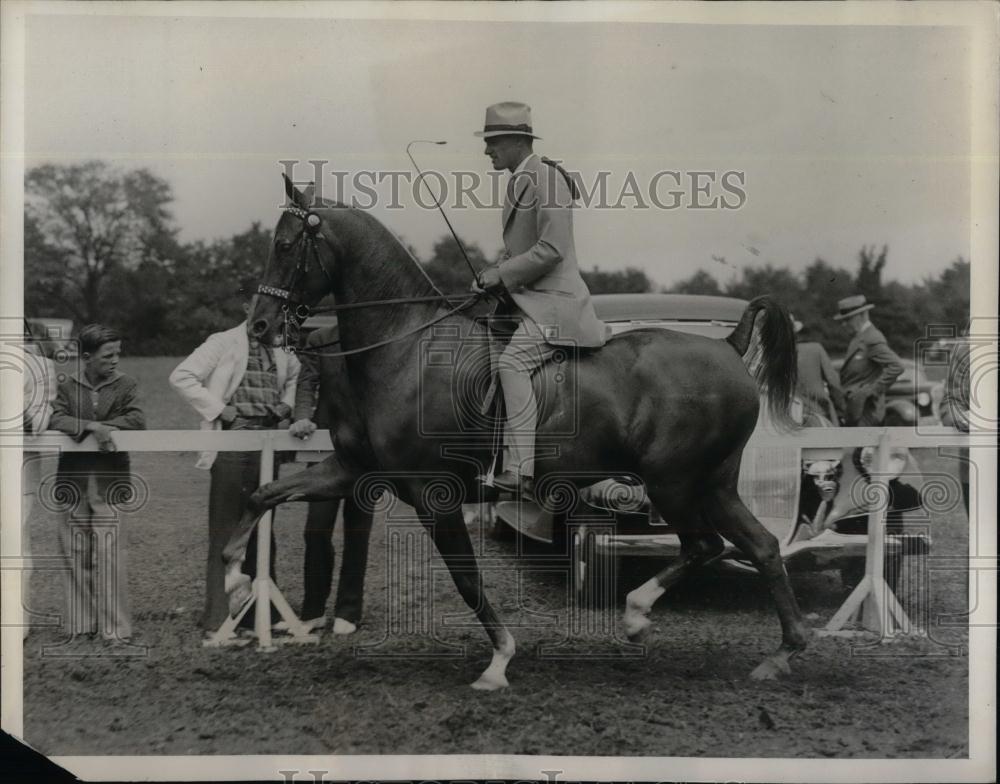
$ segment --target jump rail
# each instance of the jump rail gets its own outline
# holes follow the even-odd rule
[[[997,433],[984,431],[967,434],[948,427],[924,427],[802,428],[787,434],[758,428],[747,446],[762,447],[829,448],[876,447],[873,480],[887,475],[891,447],[922,448],[989,446],[995,448]],[[111,437],[118,449],[137,452],[216,451],[258,451],[262,453],[260,480],[262,484],[273,480],[274,451],[329,452],[333,447],[328,431],[318,431],[305,441],[295,438],[286,431],[220,431],[149,430],[145,431],[114,431]],[[877,494],[880,502],[869,514],[865,576],[827,625],[825,633],[838,634],[849,621],[860,616],[862,627],[883,637],[890,637],[912,627],[884,578],[884,533],[888,496],[886,492]],[[255,628],[260,650],[273,650],[269,608],[272,601],[290,627],[292,642],[314,642],[319,638],[307,634],[270,578],[269,547],[257,547],[257,577],[254,582],[252,598],[235,618],[228,619],[210,644],[223,645],[236,640],[232,630],[251,604],[256,604]],[[48,432],[37,436],[0,437],[0,446],[17,447],[34,452],[98,452],[97,440],[90,436],[78,442],[63,434]],[[269,541],[271,533],[271,511],[260,520],[259,541]]]

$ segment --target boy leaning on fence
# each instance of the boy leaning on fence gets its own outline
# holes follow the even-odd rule
[[[93,434],[101,452],[65,452],[60,455],[53,497],[68,501],[57,526],[62,553],[67,562],[67,600],[65,628],[72,637],[102,635],[106,640],[126,642],[133,636],[127,590],[126,543],[121,520],[114,507],[116,501],[130,499],[132,491],[129,453],[118,451],[112,435],[117,430],[145,430],[145,417],[137,402],[137,381],[118,371],[122,340],[115,330],[97,323],[85,326],[78,335],[81,367],[59,384],[49,426],[80,441]]]

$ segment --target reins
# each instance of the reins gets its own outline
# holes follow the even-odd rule
[[[457,313],[470,307],[478,301],[484,295],[476,293],[468,297],[459,305],[404,333],[371,345],[361,347],[333,353],[320,352],[315,350],[342,343],[339,339],[307,348],[297,349],[295,353],[331,358],[341,357],[358,354],[387,346],[412,336]],[[395,301],[376,301],[352,304],[361,307],[375,306],[389,303]],[[437,298],[400,298],[404,301],[423,301]],[[343,306],[332,306],[338,309]]]
[[[429,296],[396,298],[326,306],[310,309],[311,314],[346,310],[397,304],[409,304],[442,301],[455,301],[467,299],[468,295],[464,294],[456,294],[452,295],[440,294]]]

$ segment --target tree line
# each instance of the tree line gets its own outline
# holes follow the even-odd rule
[[[30,169],[26,175],[24,232],[25,308],[26,316],[72,318],[78,327],[99,320],[124,331],[128,353],[146,355],[180,355],[188,352],[210,333],[229,328],[243,319],[239,287],[245,281],[259,279],[269,252],[272,228],[253,221],[248,229],[223,240],[182,242],[170,209],[174,198],[169,184],[145,169],[120,170],[101,160],[71,165],[46,164]],[[837,299],[860,292],[878,307],[873,317],[897,352],[912,356],[914,342],[926,334],[927,325],[962,325],[969,319],[970,263],[959,257],[938,275],[910,285],[882,279],[889,248],[861,247],[856,270],[844,270],[817,258],[800,273],[776,266],[744,267],[723,284],[704,269],[672,285],[660,288],[640,269],[581,271],[592,293],[648,292],[657,291],[750,298],[767,292],[781,299],[833,355],[845,350],[848,337],[831,318]],[[409,249],[445,293],[466,292],[472,279],[467,263],[449,234],[434,244],[429,258],[421,259]],[[493,261],[473,242],[465,248],[476,270]]]

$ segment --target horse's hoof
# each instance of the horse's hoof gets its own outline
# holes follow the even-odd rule
[[[332,631],[336,635],[347,635],[355,633],[357,629],[356,625],[348,621],[341,618],[335,618]]]
[[[470,685],[474,690],[483,691],[495,691],[509,687],[509,682],[505,676],[488,676],[484,673],[478,680]]]
[[[231,587],[227,585],[228,603],[231,617],[236,617],[240,611],[252,596],[251,579],[246,575],[241,575],[242,579],[235,582]]]
[[[652,622],[648,617],[642,616],[627,618],[624,622],[624,628],[627,639],[633,643],[639,643],[645,640],[649,636],[649,632]]]
[[[768,680],[775,680],[783,675],[791,675],[791,669],[787,661],[783,656],[778,658],[768,658],[752,671],[751,675],[751,679],[759,681]]]

